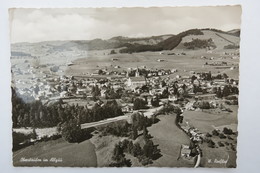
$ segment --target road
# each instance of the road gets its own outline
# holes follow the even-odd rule
[[[116,117],[103,120],[95,122],[88,123],[82,124],[81,125],[81,129],[88,129],[86,128],[96,127],[102,125],[107,124],[118,121],[122,120],[126,120],[126,121],[130,119],[130,115],[133,113],[129,113],[125,114],[126,115]],[[138,111],[143,112],[144,116],[150,118],[151,118],[152,115],[157,111],[162,108],[163,108],[163,106],[159,106],[161,107],[148,109],[140,110]]]
[[[81,129],[85,129],[98,126],[114,122],[122,120],[126,120],[130,117],[129,115],[131,114],[127,114],[125,115],[116,117],[103,120],[95,122],[88,123],[82,124],[81,125]]]

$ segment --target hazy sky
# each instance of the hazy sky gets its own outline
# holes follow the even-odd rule
[[[14,9],[10,10],[10,17],[11,39],[11,43],[20,42],[37,42],[51,40],[88,40],[98,38],[106,39],[117,36],[140,37],[167,34],[176,34],[188,29],[199,28],[214,28],[224,30],[239,29],[241,20],[241,10],[240,6],[218,6],[216,7],[187,7],[133,8],[98,8],[50,9]]]

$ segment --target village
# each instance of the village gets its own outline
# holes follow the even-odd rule
[[[206,167],[235,167],[236,150],[237,132],[237,115],[239,88],[238,72],[239,68],[239,48],[231,49],[223,49],[221,44],[216,48],[206,47],[202,49],[188,50],[184,51],[181,46],[175,50],[153,51],[122,53],[121,49],[94,50],[86,52],[79,50],[63,50],[58,53],[48,51],[49,55],[36,53],[31,55],[27,53],[21,54],[18,45],[11,57],[13,78],[12,83],[13,104],[13,133],[15,141],[13,151],[18,154],[14,157],[15,165],[25,166],[29,164],[19,162],[19,158],[25,155],[17,153],[22,149],[32,151],[46,143],[55,143],[54,148],[47,149],[55,153],[55,146],[67,145],[74,151],[78,150],[77,143],[98,158],[84,163],[79,162],[78,166],[127,166],[156,166],[160,165],[171,166]],[[221,160],[223,155],[232,158],[224,166],[206,162],[208,158]],[[206,35],[215,34],[214,38],[220,43],[231,44],[213,31],[205,31]],[[233,35],[235,45],[238,39]],[[53,62],[52,57],[60,56]],[[66,155],[63,160],[71,160]],[[194,40],[190,42],[184,42],[192,45]],[[83,156],[83,152],[78,154]]]
[[[107,75],[103,75],[104,72],[100,69],[96,73],[92,73],[90,77],[80,76],[58,76],[44,75],[41,79],[35,73],[29,82],[31,88],[18,88],[17,92],[22,98],[30,100],[40,100],[44,103],[54,102],[61,100],[73,104],[77,104],[76,100],[80,100],[81,105],[85,103],[87,106],[89,101],[111,99],[122,99],[121,97],[133,96],[145,98],[148,103],[151,107],[151,100],[157,98],[174,102],[181,98],[192,98],[197,101],[207,98],[211,98],[210,106],[215,108],[218,104],[215,98],[219,97],[218,94],[225,91],[225,96],[238,94],[238,80],[230,78],[225,74],[212,75],[210,71],[209,72],[195,73],[194,71],[190,71],[189,76],[185,75],[185,76],[178,75],[174,78],[172,78],[168,75],[176,73],[180,70],[175,68],[167,70],[166,69],[152,70],[148,69],[144,66],[133,69],[129,68],[126,72],[124,71],[116,76],[109,73]],[[124,102],[122,109],[126,112],[130,110],[133,110],[131,102]],[[193,109],[197,106],[195,103],[187,109]],[[33,74],[33,69],[28,71]],[[14,82],[20,83],[22,81],[19,80]],[[94,88],[98,91],[93,92]]]

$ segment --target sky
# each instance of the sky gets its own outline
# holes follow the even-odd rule
[[[159,7],[144,8],[140,7],[136,8],[79,8],[27,9],[26,8],[10,9],[9,11],[11,43],[24,42],[35,42],[61,40],[89,40],[98,38],[107,39],[117,36],[136,37],[142,37],[167,34],[177,34],[188,29],[201,28],[214,28],[226,31],[234,29],[240,29],[241,17],[241,6],[217,6],[215,7]]]

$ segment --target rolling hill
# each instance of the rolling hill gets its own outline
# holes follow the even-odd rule
[[[221,50],[219,49],[224,49],[225,46],[232,45],[239,45],[240,38],[239,37],[228,33],[220,32],[209,30],[203,30],[203,35],[188,35],[182,38],[182,40],[179,45],[174,48],[177,49],[184,49],[188,48],[184,46],[185,44],[191,42],[191,41],[196,39],[201,40],[207,40],[211,39],[213,44],[214,44],[214,49]]]
[[[198,45],[197,47],[200,48],[212,47],[211,49],[215,48],[218,49],[224,49],[224,46],[233,45],[239,45],[240,38],[239,38],[238,34],[238,30],[234,31],[226,32],[214,29],[192,29],[172,36],[157,44],[153,45],[130,45],[126,48],[121,50],[121,53],[131,53],[135,52],[152,51],[172,50],[173,49],[190,49],[184,45],[187,43],[191,42],[195,39],[199,40],[201,42],[210,40],[213,44]]]
[[[231,45],[239,45],[240,37],[239,39],[240,30],[236,29],[226,32],[214,29],[193,29],[182,32],[176,35],[165,35],[137,38],[124,37],[120,36],[116,37],[106,40],[99,39],[89,40],[80,40],[58,41],[49,41],[34,43],[16,43],[11,45],[12,56],[25,56],[29,53],[32,57],[35,56],[46,56],[56,54],[59,52],[71,52],[71,53],[94,50],[120,49],[120,53],[129,53],[151,51],[157,51],[177,49],[189,49],[183,44],[190,42],[195,39],[198,39],[194,44],[193,42],[195,48],[203,48],[209,46],[205,43],[210,39],[216,49],[222,49],[226,46]],[[203,45],[196,46],[198,43]]]

